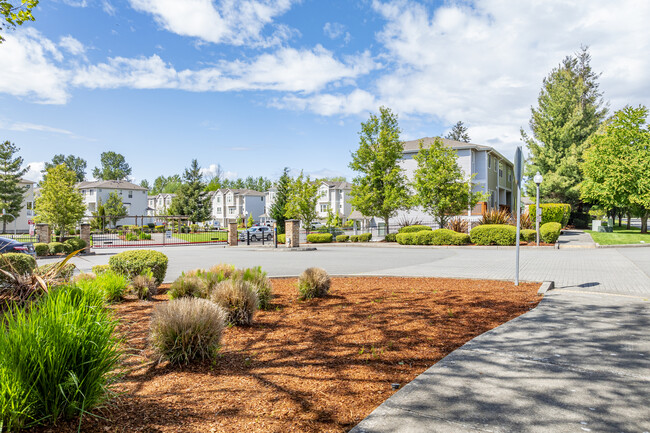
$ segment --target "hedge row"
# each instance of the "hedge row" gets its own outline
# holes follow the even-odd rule
[[[500,246],[514,245],[516,240],[516,227],[514,226],[501,224],[483,224],[485,225],[480,225],[472,229],[470,233],[471,242],[477,245],[502,245]]]
[[[571,213],[571,204],[555,203],[546,203],[540,204],[540,208],[542,215],[541,225],[551,222],[558,222],[563,228],[568,224]],[[529,214],[533,221],[536,214],[536,204],[531,204],[529,207]]]
[[[470,242],[470,238],[467,234],[461,233],[446,229],[428,230],[427,229],[414,232],[398,233],[396,237],[397,242],[402,245],[465,245]]]
[[[68,254],[73,252],[79,250],[86,248],[87,244],[85,241],[78,237],[69,239],[62,243],[61,242],[39,243],[34,243],[34,248],[37,256],[41,256],[54,255],[62,253]]]
[[[313,233],[307,235],[307,241],[311,243],[331,243],[333,238],[333,235],[329,233]]]
[[[410,226],[406,226],[399,229],[398,233],[411,233],[425,230],[430,231],[432,231],[432,228],[428,226],[420,225],[408,225]]]
[[[362,233],[364,234],[355,235],[351,235],[349,239],[350,239],[351,242],[368,242],[372,239],[372,234],[370,233]]]

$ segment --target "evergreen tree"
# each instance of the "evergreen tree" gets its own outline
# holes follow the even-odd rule
[[[140,183],[139,185],[142,187],[147,189],[148,190],[152,189],[147,179],[143,179]]]
[[[68,169],[64,164],[48,169],[46,178],[41,187],[41,195],[36,201],[35,206],[37,214],[37,221],[47,223],[60,230],[62,238],[65,232],[74,227],[84,216],[86,209],[82,195],[75,187],[76,181],[76,173]]]
[[[285,216],[287,208],[287,203],[289,198],[291,182],[291,178],[289,175],[289,168],[285,167],[282,174],[278,180],[276,189],[277,189],[274,201],[270,209],[270,217],[276,221],[277,225],[278,233],[281,234],[285,233],[285,222],[286,218]]]
[[[189,168],[185,170],[183,177],[184,182],[178,189],[170,207],[170,211],[171,215],[186,216],[193,222],[202,222],[211,218],[212,210],[212,203],[210,197],[205,190],[205,185],[201,173],[201,168],[198,164],[197,160],[193,159]]]
[[[132,172],[132,170],[122,154],[111,151],[101,153],[101,168],[95,167],[93,171],[93,177],[99,180],[123,180],[128,179]]]
[[[409,207],[409,197],[404,171],[398,163],[402,159],[403,149],[403,143],[399,138],[400,131],[397,120],[397,115],[393,114],[390,109],[381,106],[379,118],[373,113],[367,122],[361,124],[360,145],[356,152],[352,154],[352,161],[349,166],[361,174],[353,180],[351,192],[352,197],[351,204],[364,215],[380,217],[384,220],[387,234],[389,229],[389,219],[396,215],[397,211]]]
[[[583,180],[579,168],[584,152],[588,146],[587,139],[595,132],[606,115],[607,109],[598,88],[598,74],[593,72],[590,65],[591,58],[585,46],[576,56],[569,56],[543,80],[543,85],[538,98],[538,108],[531,108],[532,117],[529,124],[533,134],[531,138],[521,129],[522,138],[528,147],[530,157],[525,173],[530,179],[526,186],[527,194],[534,198],[536,186],[531,179],[538,170],[543,176],[544,180],[540,187],[540,201],[570,203],[574,207],[579,207],[580,203],[579,183]]]
[[[109,194],[109,197],[104,206],[103,205],[105,214],[114,227],[119,220],[127,215],[127,211],[126,207],[123,202],[121,195],[114,191]]]
[[[468,129],[464,125],[462,121],[458,121],[454,126],[450,132],[445,136],[445,138],[458,141],[469,143],[471,138],[467,132]]]
[[[81,182],[85,180],[85,174],[87,163],[84,159],[71,155],[66,156],[63,154],[58,154],[53,157],[51,162],[46,162],[44,168],[42,171],[44,181],[48,170],[61,164],[65,164],[68,169],[75,172],[77,182]]]
[[[0,210],[4,210],[5,214],[1,216],[2,222],[2,233],[6,232],[7,222],[12,222],[21,212],[25,194],[27,187],[20,185],[20,181],[23,175],[27,172],[29,167],[22,168],[23,162],[23,158],[19,156],[14,156],[20,149],[10,142],[6,141],[0,144]]]

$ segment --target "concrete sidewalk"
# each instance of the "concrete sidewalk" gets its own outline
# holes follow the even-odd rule
[[[597,244],[595,243],[590,235],[581,230],[573,229],[575,230],[564,230],[558,239],[557,243],[560,249],[567,248],[596,248]]]

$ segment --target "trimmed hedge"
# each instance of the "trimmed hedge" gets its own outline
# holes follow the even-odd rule
[[[111,269],[109,265],[96,265],[92,267],[92,271],[95,275],[99,275]]]
[[[543,225],[549,222],[558,222],[563,228],[568,224],[571,213],[571,205],[562,203],[544,203],[539,205],[542,213],[541,225]],[[534,220],[536,213],[536,204],[531,204],[529,207],[529,215],[531,215],[531,219]]]
[[[166,274],[168,263],[168,259],[166,255],[160,252],[151,250],[133,250],[120,253],[110,258],[109,263],[110,269],[118,273],[125,275],[131,279],[138,275],[142,274],[146,269],[150,269],[158,286],[162,283]]]
[[[67,249],[66,247],[66,252],[71,252],[79,250],[86,248],[87,245],[85,241],[78,237],[77,237],[66,240],[63,245],[68,245]]]
[[[0,255],[0,269],[11,273],[15,272],[21,275],[25,275],[32,274],[36,267],[36,261],[31,255],[20,253],[5,253]],[[0,281],[7,281],[8,277],[4,274],[0,272]]]
[[[562,226],[556,222],[552,222],[544,224],[540,227],[540,236],[544,243],[555,243],[557,240],[560,234]]]
[[[472,229],[470,233],[471,242],[477,245],[502,245],[500,246],[514,245],[516,241],[516,227],[508,225],[494,224],[486,224],[484,225],[480,225]]]
[[[446,229],[438,229],[434,231],[422,230],[417,232],[403,233],[397,233],[396,238],[397,242],[402,245],[465,245],[470,243],[470,239],[469,235],[462,233],[458,233],[454,231]]]
[[[278,244],[285,244],[286,242],[286,234],[278,234],[277,236],[277,240]]]
[[[359,235],[351,235],[349,239],[351,243],[352,242],[359,242]]]
[[[336,242],[346,242],[348,241],[350,236],[348,235],[342,234],[344,235],[338,235],[336,238]]]
[[[60,242],[51,242],[48,244],[49,252],[50,254],[55,255],[53,254],[58,254],[64,252],[65,248],[64,244]]]
[[[49,253],[49,245],[46,243],[35,243],[34,246],[35,251],[37,256],[47,256]]]
[[[396,242],[396,233],[390,233],[386,235],[384,239],[385,242]]]
[[[311,243],[331,243],[333,238],[333,235],[329,233],[313,233],[307,235],[307,241]]]
[[[520,238],[525,241],[530,243],[531,242],[536,242],[536,230],[526,229],[520,231]]]
[[[368,242],[371,240],[372,236],[372,234],[370,233],[365,233],[358,235],[359,237],[359,242]]]
[[[432,231],[432,228],[428,226],[420,225],[408,225],[410,226],[406,226],[399,229],[398,233],[409,233],[416,232],[424,230]]]

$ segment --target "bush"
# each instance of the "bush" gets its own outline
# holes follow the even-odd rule
[[[49,245],[46,243],[35,243],[34,246],[35,251],[37,256],[41,257],[42,256],[47,256],[49,253]]]
[[[487,224],[483,225],[480,225],[472,229],[470,233],[471,242],[477,245],[514,245],[516,241],[516,227],[508,225],[496,224]]]
[[[151,300],[152,296],[157,295],[157,287],[151,271],[147,269],[144,273],[133,278],[131,286],[133,291],[139,299]]]
[[[359,242],[359,235],[351,235],[349,239],[351,243],[352,242]]]
[[[92,271],[95,275],[99,275],[109,270],[110,269],[109,265],[96,265],[92,267]]]
[[[187,275],[183,274],[174,281],[171,285],[168,294],[171,300],[186,297],[193,297],[206,298],[208,294],[206,291],[206,286],[202,280],[197,275]]]
[[[460,217],[455,217],[450,219],[447,223],[446,228],[453,231],[460,233],[467,233],[468,225],[468,221]]]
[[[252,323],[254,314],[258,307],[258,297],[256,291],[250,283],[241,279],[232,279],[221,282],[214,290],[211,295],[211,300],[225,310],[227,315],[227,323],[234,325],[248,325]]]
[[[278,234],[277,236],[277,240],[278,244],[286,244],[286,234]]]
[[[143,232],[140,232],[138,235],[138,239],[141,240],[151,240],[151,234]]]
[[[396,240],[398,244],[403,245],[413,245],[414,243],[414,236],[416,232],[409,232],[405,233],[400,233],[396,234]]]
[[[541,226],[549,222],[558,222],[563,228],[568,224],[571,213],[571,204],[555,203],[545,203],[540,205],[540,209],[542,213]],[[536,205],[532,203],[529,207],[529,214],[533,216],[536,215]]]
[[[575,228],[582,229],[588,229],[591,221],[591,217],[588,213],[580,212],[571,212],[569,223],[572,224]]]
[[[385,242],[396,242],[396,233],[389,233],[388,235],[387,233],[384,239]]]
[[[128,232],[124,235],[126,241],[134,241],[138,240],[138,235],[132,232]]]
[[[398,233],[410,233],[425,230],[431,231],[432,229],[431,227],[422,225],[416,225],[411,225],[405,226],[399,229]]]
[[[17,309],[5,316],[5,325],[0,336],[0,411],[0,422],[11,428],[31,423],[56,422],[59,418],[82,415],[95,409],[107,400],[109,387],[115,379],[114,370],[120,359],[119,343],[114,333],[117,323],[103,306],[102,298],[92,291],[85,292],[75,287],[60,287],[52,291],[30,310]],[[7,405],[7,398],[13,399]]]
[[[336,242],[346,242],[348,241],[350,236],[348,235],[343,234],[341,235],[336,236]]]
[[[128,278],[111,270],[109,270],[95,277],[94,284],[103,294],[106,301],[111,302],[116,302],[122,299],[127,289],[129,282]]]
[[[236,274],[234,278],[239,278],[251,284],[253,289],[256,293],[258,298],[258,307],[265,310],[269,307],[272,296],[272,286],[266,272],[262,271],[260,266],[252,268],[244,269]]]
[[[540,236],[543,242],[548,243],[555,243],[559,237],[561,232],[562,227],[560,223],[554,222],[543,224],[540,228]]]
[[[520,231],[520,235],[521,239],[525,241],[530,243],[532,242],[536,242],[536,230],[529,229],[525,229]]]
[[[51,242],[48,244],[49,252],[51,255],[63,253],[65,248],[63,243],[59,242]]]
[[[109,265],[112,270],[132,278],[143,273],[146,269],[150,269],[153,274],[157,286],[163,282],[166,274],[168,263],[168,259],[166,255],[160,252],[151,250],[134,250],[123,252],[109,258]]]
[[[447,229],[438,229],[433,231],[422,230],[422,231],[407,233],[399,233],[396,237],[397,242],[402,245],[464,245],[470,242],[469,234],[460,233]]]
[[[13,272],[20,275],[29,275],[33,273],[36,268],[36,261],[32,256],[21,253],[5,253],[0,255],[0,269],[9,272]],[[7,282],[9,277],[2,273],[0,273],[0,281]]]
[[[332,242],[333,235],[329,233],[314,233],[312,234],[308,234],[307,237],[307,241],[311,243],[328,243]]]
[[[222,274],[225,280],[226,279],[227,279],[231,277],[231,276],[235,271],[235,266],[233,265],[221,263],[213,266],[210,268],[209,272],[217,274]]]
[[[358,235],[359,237],[359,242],[368,242],[371,240],[372,236],[372,234],[370,233],[365,233]]]
[[[149,340],[154,351],[161,359],[165,359],[174,364],[188,363],[195,360],[215,359],[218,352],[226,315],[222,308],[205,299],[184,298],[171,301],[157,305],[152,315]]]
[[[479,225],[499,225],[508,224],[511,218],[510,214],[506,209],[500,210],[492,209],[487,211],[482,214],[482,218],[478,222]]]
[[[327,272],[321,268],[312,267],[303,271],[298,280],[298,286],[299,298],[303,300],[310,299],[317,297],[323,297],[327,295],[331,285],[331,280]]]
[[[65,252],[68,253],[86,248],[87,244],[85,241],[78,237],[77,237],[66,240],[63,245],[67,245],[67,248],[65,248]]]
[[[417,232],[412,232],[412,241],[414,245],[432,245],[435,231],[422,230]]]

